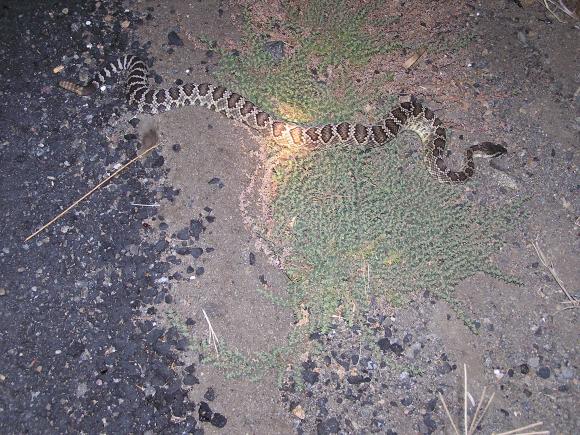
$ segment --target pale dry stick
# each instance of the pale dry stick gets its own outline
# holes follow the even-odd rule
[[[146,155],[154,149],[159,146],[159,142],[155,142],[154,144],[122,166],[117,170],[108,176],[89,191],[79,198],[63,211],[46,224],[30,235],[25,239],[25,243],[49,227],[75,207],[81,202],[105,184],[118,175],[125,169],[136,161],[140,159]]]
[[[568,301],[563,303],[569,303],[573,306],[565,308],[578,308],[580,305],[580,301],[574,297],[569,293],[565,287],[563,282],[558,275],[554,267],[552,262],[550,262],[546,256],[540,248],[538,242],[536,241],[531,243],[535,249],[538,256],[542,263],[549,271],[554,279],[558,284],[568,299]]]
[[[468,393],[467,388],[467,370],[465,362],[464,365],[464,434],[468,435],[468,426],[467,411],[468,407],[467,398]]]
[[[532,424],[515,429],[514,429],[510,431],[499,433],[493,433],[493,435],[520,435],[541,434],[549,434],[549,431],[532,432],[520,433],[520,431],[521,431],[534,428],[543,424],[543,422],[537,422]]]
[[[208,325],[209,333],[208,340],[208,344],[213,345],[217,355],[218,355],[219,358],[219,352],[218,347],[219,341],[216,334],[206,313],[204,309],[202,309],[202,311]]]
[[[445,411],[451,424],[454,431],[456,435],[460,435],[460,434],[450,413],[447,406],[445,401],[441,393],[438,393],[440,399],[443,405]]]
[[[468,435],[472,435],[474,433],[477,426],[476,423],[476,418],[481,408],[486,392],[487,387],[484,387],[479,401],[473,417],[472,422],[469,428]]]
[[[161,205],[156,203],[154,204],[147,204],[135,203],[131,203],[131,206],[148,207],[158,207]]]
[[[564,21],[560,18],[558,16],[550,7],[548,3],[548,0],[543,0],[544,5],[546,9],[550,12],[553,17],[557,19],[560,23],[564,23]]]
[[[475,414],[473,419],[474,419],[473,423],[474,431],[480,423],[485,415],[495,396],[495,393],[492,393],[488,400],[488,401],[482,412],[479,416],[479,417]],[[483,394],[481,400],[483,401],[484,399]]]

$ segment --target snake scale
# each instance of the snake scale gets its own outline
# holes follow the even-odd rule
[[[125,55],[106,66],[96,74],[92,81],[83,86],[69,81],[58,82],[61,87],[82,96],[93,95],[114,74],[127,70],[126,97],[129,105],[134,106],[141,112],[155,114],[188,105],[197,105],[222,114],[231,119],[236,120],[258,131],[283,146],[311,149],[317,149],[337,143],[346,143],[364,149],[380,146],[390,141],[404,130],[409,130],[420,136],[424,150],[424,160],[431,175],[439,181],[445,183],[461,183],[471,178],[475,173],[474,157],[497,157],[507,152],[503,146],[489,142],[484,142],[467,148],[464,152],[464,163],[460,170],[449,169],[445,155],[446,141],[446,131],[441,120],[429,109],[413,98],[409,101],[401,103],[387,114],[381,123],[373,125],[356,124],[345,122],[315,126],[306,126],[286,121],[264,111],[241,95],[218,85],[189,83],[174,86],[167,89],[153,89],[148,82],[148,68],[144,61],[133,55]]]

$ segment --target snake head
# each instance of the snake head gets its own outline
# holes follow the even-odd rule
[[[476,157],[490,158],[494,158],[502,155],[507,153],[507,149],[504,146],[490,142],[484,142],[473,146],[471,149]]]

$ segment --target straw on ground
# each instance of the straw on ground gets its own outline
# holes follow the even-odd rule
[[[460,432],[449,410],[444,398],[441,393],[438,393],[444,410],[453,429],[454,435],[473,435],[483,419],[495,396],[493,392],[486,402],[486,391],[487,387],[484,387],[479,401],[471,421],[468,420],[468,402],[467,398],[472,396],[468,391],[467,374],[467,369],[464,363],[463,408],[463,430]],[[537,422],[510,431],[499,433],[494,432],[492,435],[547,435],[550,431],[542,431],[526,432],[527,430],[541,426],[543,422]],[[482,404],[486,403],[482,411]]]

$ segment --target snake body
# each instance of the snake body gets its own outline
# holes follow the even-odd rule
[[[154,114],[189,105],[197,105],[222,114],[229,118],[240,122],[260,132],[282,146],[313,150],[339,143],[347,143],[358,148],[367,149],[386,144],[406,129],[412,131],[420,137],[424,148],[424,160],[431,175],[439,181],[446,183],[461,183],[471,178],[475,173],[474,157],[497,157],[507,152],[503,146],[489,142],[474,145],[464,150],[464,163],[460,170],[454,170],[448,167],[445,154],[446,142],[446,131],[441,120],[429,109],[413,98],[407,102],[403,102],[389,112],[380,123],[373,125],[345,122],[315,126],[307,126],[285,121],[261,109],[241,95],[229,90],[222,86],[205,83],[188,83],[167,88],[154,89],[148,82],[148,68],[144,61],[134,55],[125,55],[101,69],[87,85],[81,85],[68,81],[62,81],[58,84],[63,88],[82,96],[89,96],[99,90],[111,76],[127,70],[126,97],[129,104],[142,112]]]

